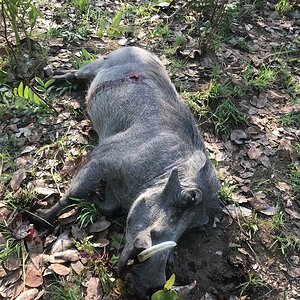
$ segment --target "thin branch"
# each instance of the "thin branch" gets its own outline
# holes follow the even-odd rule
[[[4,1],[2,1],[1,6],[1,14],[3,19],[4,31],[4,38],[7,45],[10,51],[13,56],[14,61],[18,70],[18,71],[28,87],[36,94],[47,107],[53,110],[56,114],[57,115],[59,115],[59,113],[52,105],[48,103],[44,100],[42,94],[41,96],[27,79],[21,68],[17,57],[14,49],[7,35],[7,27],[4,4]]]

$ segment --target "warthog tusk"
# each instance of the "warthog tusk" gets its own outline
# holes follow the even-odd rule
[[[177,245],[176,242],[172,241],[166,241],[150,247],[144,250],[137,255],[137,258],[139,262],[143,262],[145,261],[155,254],[165,250],[173,248]]]

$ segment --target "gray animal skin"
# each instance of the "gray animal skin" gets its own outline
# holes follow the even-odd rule
[[[78,79],[93,79],[87,94],[87,108],[94,127],[99,137],[99,143],[92,152],[88,161],[79,171],[72,181],[68,190],[55,206],[47,210],[39,210],[39,216],[53,223],[61,211],[73,201],[69,198],[81,198],[90,199],[93,192],[101,182],[106,181],[105,201],[98,200],[97,205],[104,215],[112,216],[121,209],[128,212],[126,232],[126,243],[120,258],[119,267],[120,273],[125,275],[126,281],[133,285],[140,297],[145,298],[148,291],[163,286],[166,280],[165,269],[171,250],[169,249],[155,254],[143,262],[137,262],[137,255],[152,246],[167,241],[177,241],[188,230],[200,227],[208,223],[218,205],[219,183],[213,166],[209,159],[202,139],[198,131],[191,112],[178,96],[175,89],[159,59],[145,50],[135,47],[126,47],[113,52],[107,56],[89,64],[78,71],[75,75]],[[135,262],[128,266],[128,261]]]

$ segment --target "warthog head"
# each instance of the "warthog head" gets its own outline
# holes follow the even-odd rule
[[[185,182],[180,183],[177,167],[173,169],[167,181],[162,184],[159,183],[140,195],[131,208],[128,215],[127,221],[126,244],[121,256],[119,267],[121,274],[125,274],[126,281],[134,287],[139,295],[144,298],[151,292],[163,286],[166,280],[165,270],[170,253],[183,233],[190,229],[204,225],[209,222],[209,215],[213,205],[216,207],[218,187],[218,183],[214,175],[209,176],[212,171],[209,160],[193,181]],[[200,183],[206,183],[212,179],[209,186],[214,188],[209,191]]]

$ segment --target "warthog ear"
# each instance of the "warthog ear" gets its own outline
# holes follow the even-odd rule
[[[178,201],[178,205],[183,208],[188,208],[196,205],[201,203],[203,199],[203,196],[201,190],[197,188],[186,188],[181,191]]]
[[[181,189],[178,173],[178,169],[176,168],[175,167],[172,171],[167,183],[164,189],[163,193],[167,196],[172,196],[177,194],[180,193]]]

